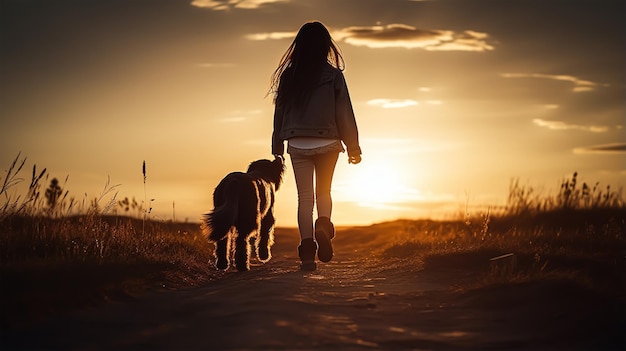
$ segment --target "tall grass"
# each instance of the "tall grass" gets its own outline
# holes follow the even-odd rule
[[[147,219],[148,210],[144,210],[144,215],[141,221],[131,218],[112,215],[117,206],[129,206],[128,199],[117,201],[117,189],[120,185],[113,185],[108,178],[100,194],[88,201],[86,194],[82,201],[76,201],[56,178],[52,179],[47,189],[43,190],[43,181],[49,179],[45,169],[38,173],[35,164],[25,197],[11,190],[25,180],[20,176],[26,160],[18,155],[10,166],[2,182],[0,206],[0,269],[11,269],[25,265],[78,264],[88,263],[96,265],[150,263],[165,264],[177,269],[206,271],[212,250],[195,224],[169,224]],[[143,168],[145,181],[145,162]]]
[[[147,216],[149,211],[135,201],[117,200],[117,185],[112,185],[108,178],[100,194],[90,199],[86,195],[78,201],[65,189],[68,177],[62,184],[55,178],[50,179],[45,169],[39,171],[33,166],[30,181],[22,177],[26,160],[19,153],[9,167],[0,183],[0,308],[3,312],[0,322],[0,327],[17,324],[45,314],[51,309],[80,307],[115,296],[124,296],[134,291],[157,287],[188,286],[200,284],[217,276],[212,267],[212,248],[201,232],[198,225],[183,223],[169,223],[150,220]],[[114,215],[118,207],[126,211],[133,208],[143,214],[143,218],[125,217]],[[26,186],[23,195],[18,191],[23,182]]]
[[[28,187],[26,196],[10,194],[11,190],[25,180],[19,176],[24,166],[26,161],[25,157],[21,159],[19,153],[8,168],[0,189],[0,195],[3,199],[0,205],[0,220],[10,215],[22,214],[29,215],[33,215],[38,210],[42,208],[42,203],[43,199],[39,190],[42,179],[46,173],[45,168],[38,174],[36,164],[33,167],[30,183]]]
[[[395,230],[399,239],[390,244],[384,245],[383,257],[422,263],[425,267],[435,269],[448,268],[470,271],[475,268],[487,273],[484,283],[523,281],[550,278],[574,280],[593,289],[600,289],[623,297],[626,292],[626,282],[624,278],[626,245],[626,208],[621,189],[614,190],[609,186],[602,188],[597,184],[591,187],[584,183],[580,185],[577,180],[578,174],[574,173],[572,177],[563,181],[557,193],[553,196],[537,194],[532,187],[520,185],[518,180],[512,181],[507,206],[501,210],[488,210],[474,214],[466,213],[464,218],[450,221],[405,221]],[[501,261],[492,259],[503,255],[508,255]],[[394,232],[389,227],[385,232]]]
[[[559,190],[555,195],[544,195],[538,192],[531,186],[520,184],[518,177],[510,181],[509,194],[506,209],[506,215],[526,215],[559,210],[605,209],[625,208],[625,204],[622,189],[613,190],[609,184],[602,188],[598,181],[592,186],[588,185],[585,181],[581,185],[578,181],[578,173],[574,172],[571,178],[566,178],[562,180]]]

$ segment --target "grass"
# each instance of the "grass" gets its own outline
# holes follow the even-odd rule
[[[56,311],[98,304],[105,300],[119,300],[156,288],[179,288],[200,285],[220,276],[212,266],[213,248],[202,234],[199,224],[152,221],[148,217],[145,162],[142,168],[144,179],[144,205],[127,199],[117,201],[117,186],[107,181],[100,195],[91,199],[74,199],[65,188],[66,181],[50,180],[45,169],[39,172],[35,164],[27,187],[22,194],[14,190],[25,181],[22,177],[26,159],[17,155],[0,183],[0,301],[3,312],[0,328],[24,324]],[[346,228],[338,239],[354,237],[375,242],[380,249],[376,254],[379,259],[434,270],[465,270],[474,268],[487,273],[477,285],[505,284],[550,279],[569,280],[612,296],[623,296],[625,291],[626,209],[621,191],[578,184],[576,172],[571,179],[564,180],[559,192],[553,196],[540,196],[530,188],[512,181],[508,206],[496,213],[488,212],[449,221],[403,220],[356,228]],[[491,258],[512,253],[515,260],[492,263]],[[115,216],[115,208],[124,213],[135,212],[135,216]]]
[[[383,249],[379,254],[387,260],[399,260],[412,264],[418,262],[423,269],[434,271],[455,270],[486,272],[481,279],[472,281],[472,287],[478,288],[496,284],[504,284],[548,280],[562,280],[574,282],[582,287],[623,300],[626,295],[626,207],[613,205],[591,208],[551,208],[524,214],[504,212],[497,214],[485,214],[454,221],[399,221],[372,226],[372,232],[395,232],[396,240],[389,244],[379,244]],[[491,260],[502,255],[510,255],[499,260]]]
[[[592,187],[585,182],[580,185],[578,181],[578,173],[574,172],[571,178],[563,179],[557,194],[552,196],[548,195],[543,195],[531,187],[520,184],[519,179],[514,179],[510,181],[508,203],[505,214],[510,215],[523,216],[546,212],[553,212],[559,210],[573,210],[590,209],[625,208],[624,200],[621,188],[617,190],[612,189],[608,184],[604,189],[597,181]]]
[[[191,223],[173,223],[154,221],[138,206],[141,218],[112,215],[113,210],[117,205],[123,209],[128,206],[128,199],[117,201],[116,186],[107,181],[100,195],[89,200],[78,201],[63,190],[56,178],[51,179],[48,189],[41,189],[48,176],[45,169],[39,173],[34,165],[30,183],[22,195],[11,191],[24,180],[20,177],[26,160],[18,155],[9,168],[0,188],[0,270],[0,306],[3,311],[0,327],[18,325],[59,309],[82,307],[98,303],[104,300],[124,298],[150,289],[187,287],[202,284],[218,276],[212,267],[212,247],[201,233],[199,225]]]

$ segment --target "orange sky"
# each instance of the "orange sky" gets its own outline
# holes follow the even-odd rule
[[[411,1],[370,0],[116,1],[36,1],[3,1],[1,5],[0,98],[0,164],[5,170],[19,151],[28,158],[27,167],[47,167],[51,176],[69,180],[65,187],[77,198],[98,196],[109,175],[113,184],[120,184],[118,197],[144,198],[141,162],[147,161],[147,198],[154,198],[152,217],[171,220],[175,203],[176,218],[196,221],[212,207],[211,196],[214,187],[227,172],[245,169],[252,160],[271,157],[270,142],[273,105],[266,95],[271,74],[298,28],[309,19],[325,22],[341,47],[347,64],[345,74],[360,129],[363,163],[349,166],[345,154],[341,155],[334,181],[334,220],[340,224],[365,224],[389,219],[449,215],[470,206],[505,204],[509,182],[514,177],[547,193],[557,191],[561,180],[578,170],[581,181],[616,187],[626,184],[626,133],[624,129],[624,1],[593,0],[564,2],[559,0],[527,1],[451,0]],[[278,198],[277,211],[278,225],[296,225],[296,193],[290,163]]]

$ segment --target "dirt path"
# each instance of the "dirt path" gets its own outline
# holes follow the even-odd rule
[[[161,350],[285,349],[289,350],[308,349],[424,349],[447,350],[494,349],[529,349],[584,348],[604,336],[596,330],[591,341],[578,335],[581,329],[589,332],[591,321],[581,325],[580,317],[574,318],[569,301],[553,304],[542,301],[533,288],[527,288],[527,299],[517,294],[502,297],[502,291],[480,295],[459,291],[453,287],[477,274],[461,270],[449,271],[426,271],[401,262],[381,262],[368,257],[367,245],[349,245],[338,240],[336,257],[331,263],[323,264],[313,274],[298,271],[295,252],[297,238],[292,230],[279,233],[273,259],[266,265],[254,265],[249,273],[229,272],[207,286],[185,291],[154,293],[133,301],[113,304],[72,314],[29,329],[5,335],[2,349]],[[501,296],[496,302],[488,295]]]

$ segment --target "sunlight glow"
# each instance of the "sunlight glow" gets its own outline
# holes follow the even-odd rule
[[[423,200],[422,194],[417,190],[412,188],[407,184],[406,173],[403,167],[394,164],[388,161],[381,161],[371,160],[346,170],[345,174],[334,184],[335,197],[339,200],[353,202],[365,207],[382,208],[387,208],[394,204],[398,204],[418,201]]]

